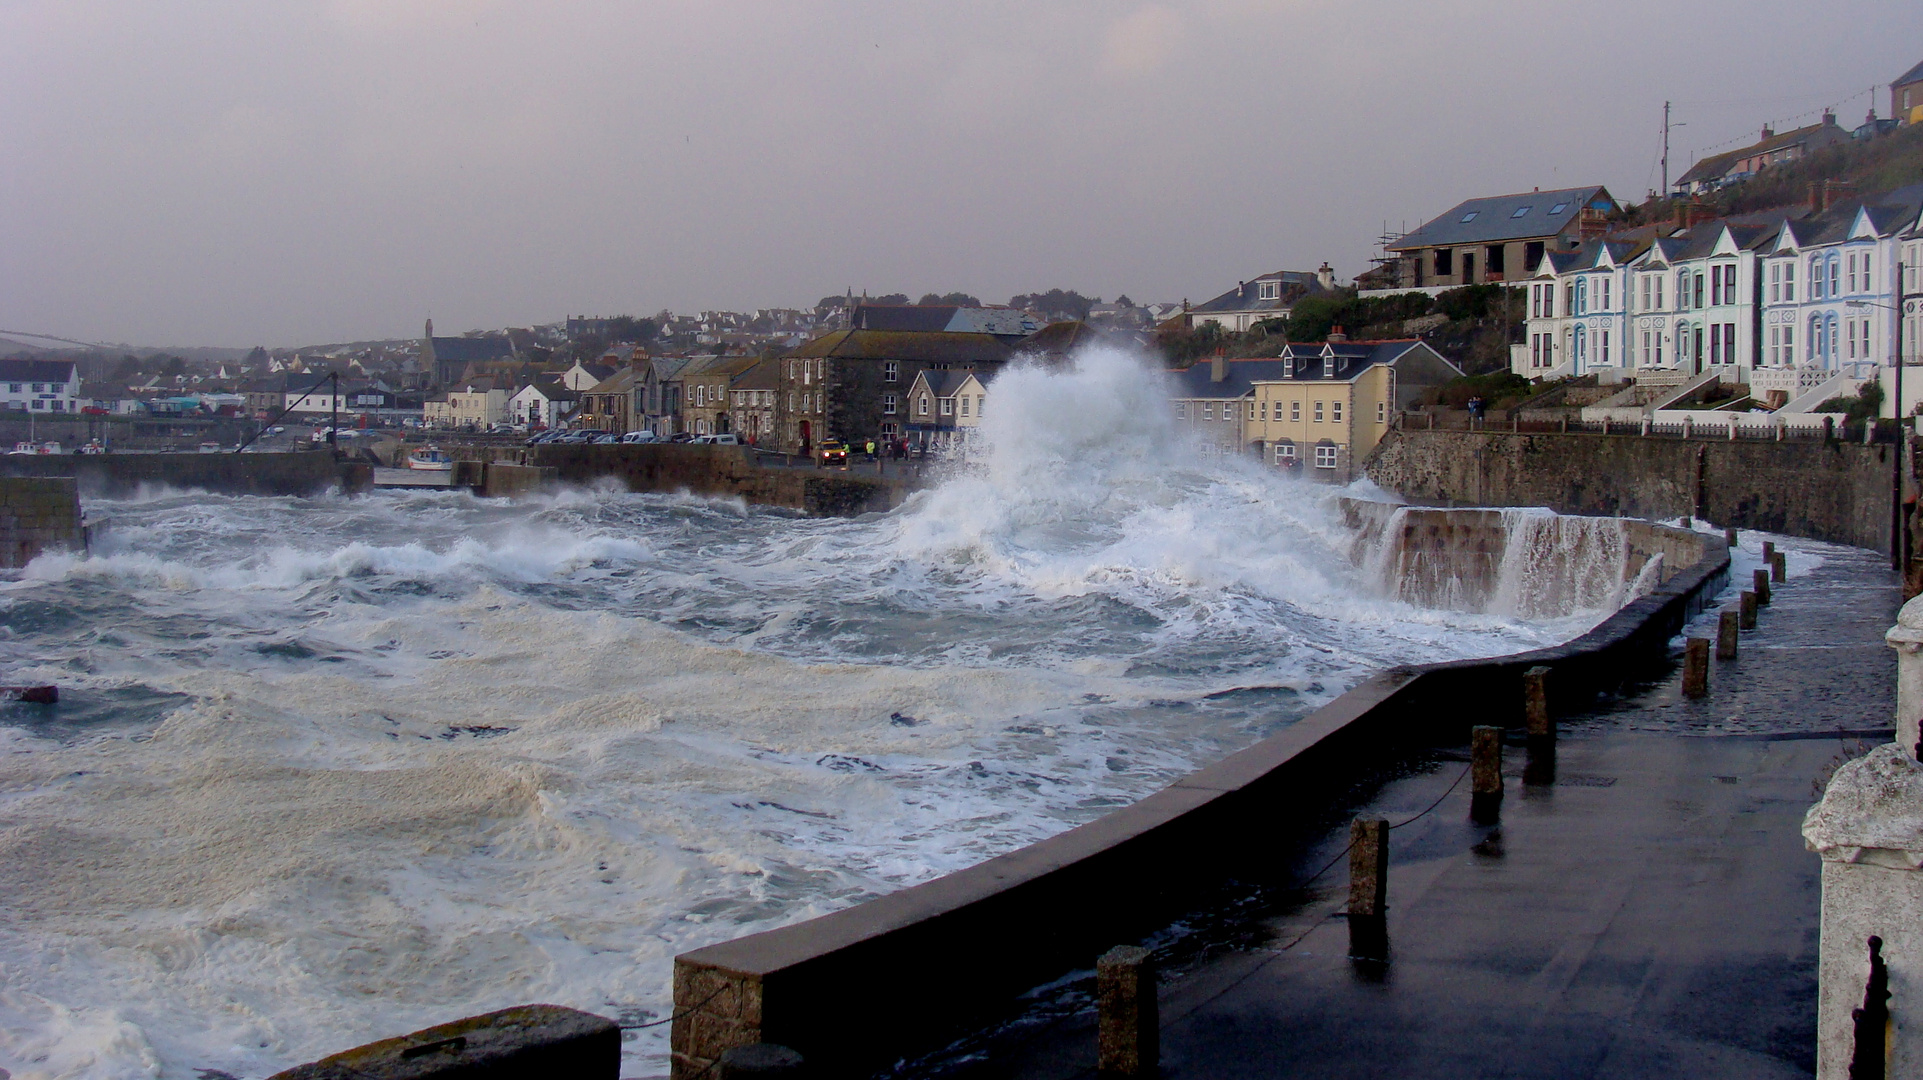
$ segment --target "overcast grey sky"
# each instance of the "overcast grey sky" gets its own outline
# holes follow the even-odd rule
[[[1205,0],[1194,3],[865,0],[526,3],[489,0],[333,0],[313,3],[0,0],[0,327],[138,344],[281,345],[416,334],[429,314],[444,333],[610,313],[803,305],[839,290],[972,292],[992,302],[1050,286],[1148,300],[1202,299],[1259,272],[1331,262],[1345,278],[1363,269],[1382,222],[1415,224],[1470,196],[1596,182],[1633,201],[1654,185],[1661,102],[1678,101],[1672,174],[1696,151],[1845,98],[1844,123],[1861,122],[1869,89],[1923,60],[1923,15],[1915,0],[1621,0],[1612,4],[1461,0]]]

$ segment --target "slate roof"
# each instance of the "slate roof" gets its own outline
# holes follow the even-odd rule
[[[1778,134],[1745,147],[1704,158],[1698,161],[1671,185],[1680,186],[1723,176],[1738,161],[1758,154],[1771,152],[1807,141],[1810,137],[1826,128],[1836,131],[1841,136],[1848,137],[1832,124],[1818,123]]]
[[[849,329],[830,332],[807,343],[790,355],[799,358],[836,358],[958,363],[999,363],[1007,361],[1012,355],[1010,348],[995,335],[945,332],[907,332]]]
[[[1065,321],[1050,324],[1017,345],[1018,353],[1055,359],[1064,358],[1074,351],[1085,346],[1105,344],[1123,346],[1126,340],[1107,330],[1079,321]]]
[[[920,332],[987,333],[1002,337],[1020,338],[1029,332],[1022,312],[1003,307],[965,307],[949,305],[901,306],[860,304],[850,317],[850,328],[862,330]]]
[[[1286,312],[1304,296],[1324,292],[1314,271],[1277,271],[1258,276],[1210,300],[1189,309],[1190,315],[1226,312],[1252,312],[1267,311]],[[1260,300],[1259,282],[1281,281],[1280,297],[1272,300]]]
[[[431,341],[435,357],[438,361],[451,362],[470,362],[513,358],[512,341],[503,337],[433,337]]]
[[[1580,210],[1600,202],[1607,208],[1615,208],[1614,200],[1601,185],[1489,197],[1465,201],[1386,247],[1389,251],[1403,251],[1429,247],[1490,243],[1549,237],[1561,233],[1578,220]],[[1558,203],[1565,206],[1559,214],[1549,213]],[[1527,211],[1517,217],[1517,212],[1527,207]]]
[[[963,383],[972,377],[985,386],[987,381],[982,375],[969,371],[945,370],[931,370],[923,370],[917,375],[916,383],[927,385],[931,394],[937,398],[952,397],[958,392]]]
[[[1923,80],[1923,61],[1919,63],[1903,75],[1891,82],[1890,87],[1900,87]]]
[[[732,388],[743,390],[772,390],[780,388],[779,367],[779,359],[768,358],[760,360],[741,374],[733,383]]]
[[[0,359],[0,381],[17,382],[44,382],[65,383],[73,377],[75,366],[73,361]]]

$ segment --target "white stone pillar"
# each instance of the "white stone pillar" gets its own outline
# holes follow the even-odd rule
[[[1802,830],[1809,848],[1823,857],[1818,1016],[1818,1080],[1848,1080],[1855,1041],[1853,1011],[1863,1005],[1870,970],[1868,938],[1878,936],[1889,975],[1888,1077],[1923,1077],[1923,766],[1901,745],[1892,742],[1842,766],[1832,778],[1821,801],[1807,815]]]
[[[1899,653],[1896,721],[1896,743],[1913,754],[1917,753],[1919,738],[1919,719],[1923,719],[1923,594],[1907,602],[1900,611],[1897,624],[1886,633],[1886,642]]]

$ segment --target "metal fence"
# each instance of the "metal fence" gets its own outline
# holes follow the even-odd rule
[[[1796,424],[1783,418],[1754,414],[1720,414],[1706,411],[1701,422],[1692,418],[1681,422],[1559,419],[1524,419],[1518,416],[1495,414],[1477,418],[1461,410],[1427,410],[1399,414],[1396,425],[1399,430],[1418,431],[1424,430],[1529,434],[1577,434],[1686,439],[1698,441],[1781,441],[1895,443],[1899,426],[1892,420],[1838,422],[1829,415]]]

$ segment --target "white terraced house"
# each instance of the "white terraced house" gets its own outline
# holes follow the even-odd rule
[[[79,411],[80,379],[76,364],[66,361],[28,360],[0,360],[0,407],[7,410],[70,413]]]

